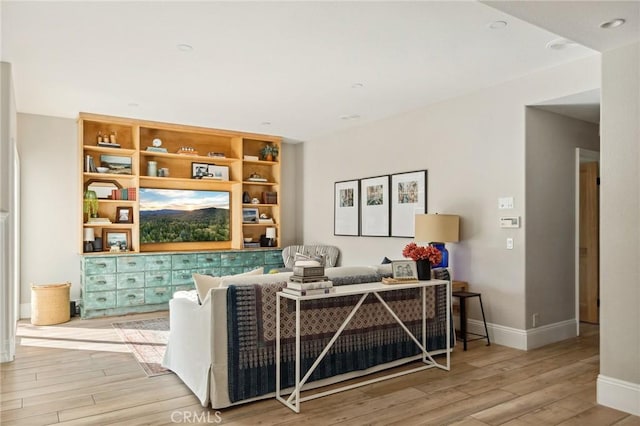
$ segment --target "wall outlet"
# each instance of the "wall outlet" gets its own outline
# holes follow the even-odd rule
[[[539,313],[534,313],[532,317],[533,328],[536,328],[539,324],[540,319],[539,318]]]

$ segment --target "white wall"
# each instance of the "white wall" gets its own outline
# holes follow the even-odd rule
[[[523,228],[511,230],[499,229],[498,216],[506,214],[524,216],[525,176],[525,105],[598,88],[600,83],[599,57],[595,56],[555,68],[534,73],[513,81],[411,112],[306,143],[304,149],[304,208],[303,217],[304,243],[336,244],[342,251],[343,264],[377,264],[385,257],[401,259],[401,249],[411,240],[406,238],[373,238],[333,236],[333,184],[339,181],[428,168],[428,212],[459,214],[461,218],[461,242],[450,247],[455,278],[469,281],[471,288],[482,292],[488,322],[520,330],[526,329],[525,308],[525,266],[524,241],[527,218],[523,217]],[[508,211],[496,209],[500,196],[514,196],[515,208]],[[514,250],[505,250],[506,237],[514,237]]]
[[[575,319],[575,148],[579,147],[595,151],[599,151],[599,138],[598,125],[534,108],[526,108],[526,206],[525,215],[527,220],[525,257],[526,281],[526,328],[533,328],[532,315],[538,313],[537,327]],[[575,335],[575,323],[566,327]]]
[[[21,317],[28,317],[31,297],[29,285],[71,281],[71,300],[78,299],[80,292],[80,262],[77,250],[79,237],[78,225],[80,208],[78,206],[79,165],[77,143],[77,126],[75,120],[20,113],[18,117],[19,152],[22,164],[21,173],[22,212],[21,281]]]
[[[602,112],[601,127],[602,137],[601,152],[600,247],[601,316],[600,375],[598,382],[598,403],[640,415],[640,150],[640,43],[604,53],[602,59]]]

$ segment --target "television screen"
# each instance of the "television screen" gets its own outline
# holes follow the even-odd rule
[[[159,243],[223,241],[230,241],[230,192],[219,191],[168,189],[140,188],[139,194],[140,204],[140,244]]]

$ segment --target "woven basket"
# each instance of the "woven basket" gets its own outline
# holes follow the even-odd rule
[[[70,320],[70,283],[65,283],[61,284],[31,285],[31,324],[36,325],[50,325],[63,323]]]

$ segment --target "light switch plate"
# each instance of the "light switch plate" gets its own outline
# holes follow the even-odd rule
[[[498,208],[501,209],[513,209],[514,207],[514,201],[513,197],[500,197],[498,200]]]
[[[512,250],[514,246],[514,242],[513,238],[507,238],[506,243],[506,248],[510,250]]]

